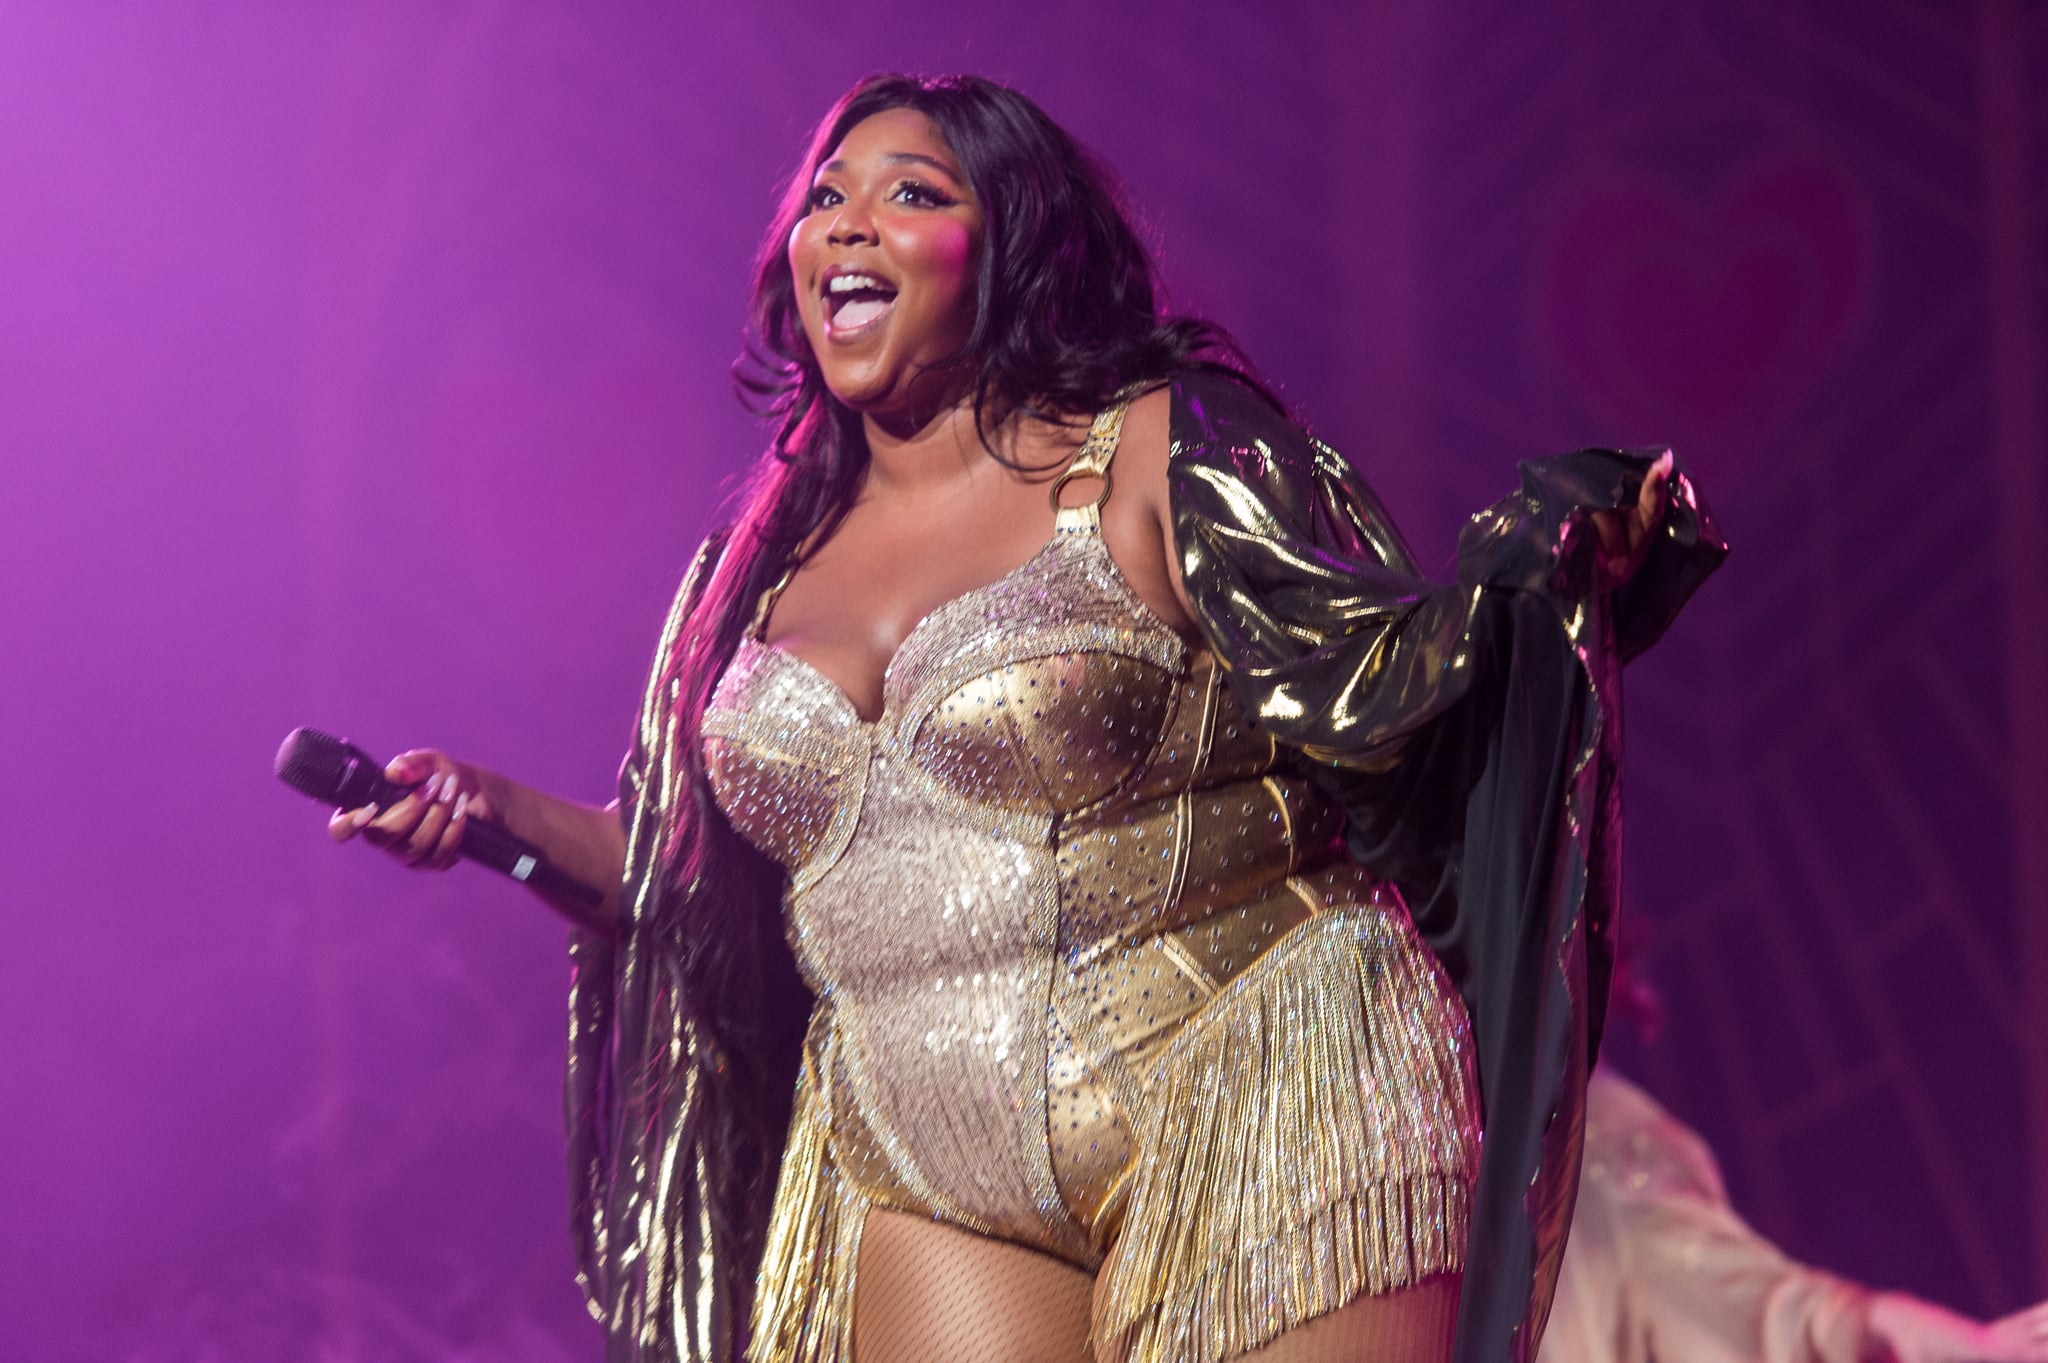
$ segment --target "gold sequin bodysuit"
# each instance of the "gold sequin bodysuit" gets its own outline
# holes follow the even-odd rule
[[[702,722],[711,790],[738,831],[789,870],[785,922],[818,1001],[756,1301],[755,1359],[847,1358],[861,1216],[872,1205],[911,1211],[1047,1252],[1101,1276],[1092,1328],[1102,1357],[1214,1361],[1351,1300],[1460,1268],[1479,1127],[1465,1011],[1393,892],[1342,858],[1339,813],[1238,710],[1210,652],[1191,648],[1133,593],[1104,547],[1097,504],[1061,508],[1052,540],[1021,568],[943,605],[915,626],[886,673],[883,713],[871,723],[810,664],[754,638],[743,640]],[[1068,476],[1106,478],[1123,408],[1099,418]]]

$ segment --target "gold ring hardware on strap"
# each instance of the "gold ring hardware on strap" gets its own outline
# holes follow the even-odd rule
[[[1100,478],[1102,485],[1100,492],[1092,502],[1077,504],[1073,509],[1092,507],[1099,510],[1106,502],[1110,494],[1112,485],[1111,472],[1107,469],[1079,468],[1071,465],[1056,476],[1050,490],[1049,497],[1054,512],[1070,509],[1062,505],[1060,494],[1067,483],[1075,479],[1088,478]]]
[[[1111,405],[1098,414],[1081,446],[1067,466],[1054,480],[1048,497],[1055,512],[1093,508],[1098,511],[1106,502],[1111,492],[1110,461],[1114,456],[1120,437],[1122,424],[1130,401],[1130,390],[1124,390]],[[1061,503],[1060,494],[1068,482],[1082,477],[1099,477],[1104,485],[1094,501],[1066,509]]]

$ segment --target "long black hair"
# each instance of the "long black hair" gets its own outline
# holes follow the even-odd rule
[[[907,107],[929,117],[959,160],[985,221],[972,332],[956,362],[971,365],[977,428],[983,432],[1019,411],[1057,420],[1096,412],[1126,388],[1199,367],[1248,373],[1229,336],[1207,321],[1163,315],[1154,263],[1102,165],[1025,95],[977,76],[922,78],[891,74],[863,79],[825,115],[791,179],[758,255],[748,343],[734,374],[745,398],[775,425],[774,440],[749,477],[717,562],[665,666],[662,682],[676,699],[675,756],[699,809],[681,821],[665,861],[683,1008],[697,1035],[708,1107],[694,1137],[717,1176],[710,1213],[721,1250],[719,1272],[740,1310],[746,1310],[786,1133],[806,1007],[781,924],[779,896],[760,891],[759,872],[704,794],[698,720],[763,595],[852,505],[869,459],[861,419],[831,395],[801,325],[785,243],[808,207],[812,176],[853,127],[874,114]]]

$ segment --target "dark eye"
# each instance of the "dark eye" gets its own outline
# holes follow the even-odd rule
[[[843,200],[843,196],[835,189],[827,185],[813,186],[807,197],[807,205],[808,211],[814,212],[835,206]]]
[[[950,205],[956,201],[949,195],[933,186],[915,181],[905,181],[896,188],[891,196],[899,201],[925,207],[942,207]]]

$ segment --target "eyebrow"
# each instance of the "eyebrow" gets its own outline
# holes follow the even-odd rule
[[[913,152],[891,152],[883,155],[881,159],[885,165],[917,164],[934,169],[958,184],[964,184],[964,177],[958,169],[933,157]],[[836,159],[819,166],[819,172],[843,173],[848,167],[843,159]]]

